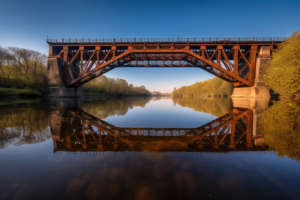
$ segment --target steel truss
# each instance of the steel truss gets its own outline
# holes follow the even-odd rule
[[[235,86],[254,86],[256,57],[260,56],[257,50],[259,45],[264,45],[255,43],[237,44],[213,44],[167,43],[140,43],[100,44],[87,44],[76,46],[73,44],[67,44],[50,44],[49,57],[57,57],[63,60],[64,66],[64,77],[65,85],[69,87],[79,87],[85,83],[98,77],[117,67],[195,67],[200,68],[214,75],[219,77]],[[273,42],[270,47],[273,51]]]

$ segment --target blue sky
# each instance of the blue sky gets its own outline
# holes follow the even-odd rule
[[[116,1],[112,0],[106,1],[97,0],[93,1],[59,0],[46,1],[40,0],[0,0],[0,45],[4,47],[14,46],[36,50],[47,53],[48,48],[45,40],[47,35],[51,38],[121,38],[134,37],[135,32],[137,38],[163,38],[178,37],[178,31],[181,38],[193,37],[289,37],[293,31],[300,30],[300,0],[261,0],[215,1],[191,1],[187,0],[181,1],[174,0],[128,1],[122,0]],[[110,78],[122,78],[135,85],[144,85],[151,91],[171,92],[174,88],[213,78],[213,76],[200,69],[165,69],[153,68],[149,69],[141,68],[118,68],[106,74]]]

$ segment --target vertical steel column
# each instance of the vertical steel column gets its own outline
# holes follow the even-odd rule
[[[251,48],[250,61],[250,65],[252,66],[249,66],[250,70],[249,69],[250,75],[249,81],[251,85],[252,86],[253,86],[255,81],[255,77],[256,61],[257,45],[252,45]]]
[[[69,62],[68,57],[68,47],[69,46],[65,45],[63,47],[63,77],[65,86],[67,86],[68,80],[68,60]]]
[[[113,53],[113,59],[115,57],[116,47],[117,46],[112,46],[111,49]]]
[[[100,46],[96,46],[96,49],[97,53],[96,51],[97,55],[97,61],[96,66],[100,65],[99,64],[99,58]]]
[[[217,45],[217,49],[218,53],[217,51],[218,55],[216,56],[218,56],[217,61],[217,63],[220,67],[221,65],[221,57],[223,46],[219,45],[218,47]]]
[[[234,48],[234,74],[239,75],[238,70],[238,52],[240,48],[240,46],[239,45],[235,45]]]
[[[205,58],[205,54],[206,46],[201,46],[201,55],[204,59]]]
[[[80,48],[81,49],[81,53],[80,51],[81,55],[80,59],[81,61],[81,69],[80,73],[83,73],[83,57],[84,47]]]

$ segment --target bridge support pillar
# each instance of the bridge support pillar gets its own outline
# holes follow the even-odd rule
[[[267,63],[267,62],[271,60],[270,51],[270,46],[262,46],[259,52],[259,57],[257,57],[256,62],[255,78],[255,82],[253,87],[234,88],[234,90],[231,97],[233,99],[265,99],[269,100],[270,98],[270,92],[268,87],[266,86],[261,82],[262,76],[261,76],[263,69]]]
[[[48,57],[47,76],[47,80],[46,93],[47,97],[72,97],[70,98],[78,97],[82,97],[82,89],[80,88],[69,88],[65,87],[63,79],[63,63],[61,59],[54,57]]]

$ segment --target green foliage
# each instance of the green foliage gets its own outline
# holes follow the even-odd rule
[[[281,101],[273,103],[275,104],[269,108],[263,113],[259,115],[259,120],[260,124],[259,127],[263,135],[264,135],[266,144],[268,144],[270,148],[276,151],[279,156],[284,156],[286,155],[291,158],[300,161],[300,150],[299,152],[300,144],[300,104],[292,101],[285,100],[281,100]]]
[[[293,33],[291,37],[281,44],[278,47],[273,54],[270,64],[265,66],[266,68],[264,73],[262,82],[266,84],[269,88],[282,95],[292,95],[299,94],[300,90],[300,30]]]
[[[39,52],[26,49],[18,48],[15,47],[3,48],[0,45],[0,87],[12,88],[25,89],[29,89],[34,90],[39,92],[36,93],[40,93],[44,94],[44,90],[46,81],[46,68],[45,64],[47,56]],[[11,93],[15,93],[12,90]],[[21,94],[25,94],[24,92]]]
[[[99,78],[91,81],[83,85],[83,92],[86,93],[93,93],[113,95],[151,95],[151,92],[144,87],[146,86],[134,87],[131,83],[129,86],[125,79],[118,79],[108,78],[104,75]]]
[[[177,91],[175,87],[173,93],[172,91],[172,96],[177,97],[197,96],[208,95],[231,95],[233,90],[233,86],[230,84],[217,77],[214,78],[203,82],[197,82],[190,86],[184,86],[178,89]]]

